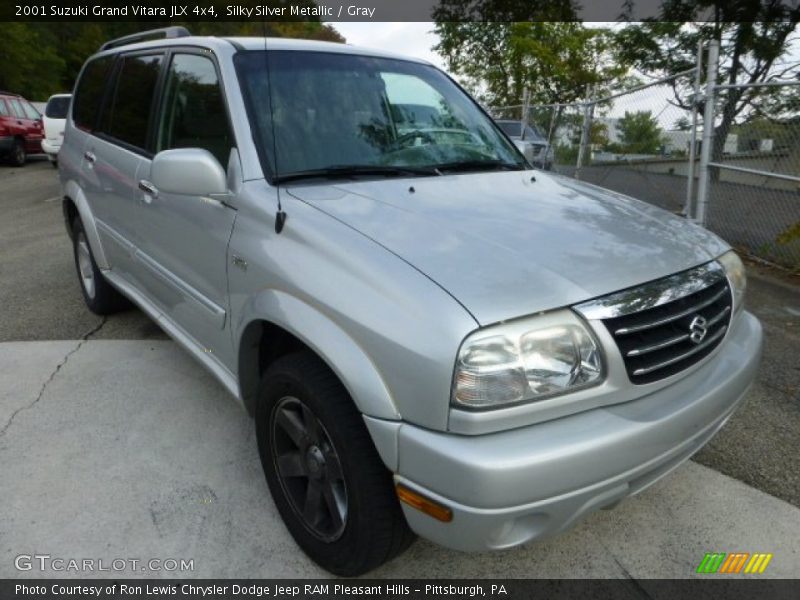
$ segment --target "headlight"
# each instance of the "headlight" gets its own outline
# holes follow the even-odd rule
[[[604,369],[598,342],[579,318],[570,310],[562,310],[480,330],[465,338],[458,355],[453,384],[452,401],[455,406],[472,409],[486,409],[546,398],[598,384],[603,380]]]
[[[746,287],[746,272],[745,267],[738,255],[733,251],[729,251],[721,256],[717,259],[725,271],[732,289],[733,298],[734,312],[737,312],[742,309]]]

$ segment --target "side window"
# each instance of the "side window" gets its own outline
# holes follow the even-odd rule
[[[76,90],[73,109],[73,118],[77,127],[87,131],[94,130],[101,105],[108,75],[114,59],[113,55],[92,60],[85,68]]]
[[[42,117],[41,115],[30,103],[23,101],[22,104],[23,109],[25,112],[28,119],[36,120]]]
[[[9,102],[13,113],[16,117],[20,119],[27,118],[22,107],[21,103],[16,99],[10,99]]]
[[[0,116],[10,116],[10,114],[7,106],[5,101],[2,99],[0,99]]]
[[[175,54],[169,68],[158,130],[156,151],[189,147],[206,149],[214,155],[225,168],[234,142],[232,136],[221,90],[214,64],[209,58],[194,54]]]
[[[100,131],[135,147],[144,149],[146,144],[149,116],[162,60],[162,55],[144,55],[122,57],[116,84],[109,103],[104,111]]]

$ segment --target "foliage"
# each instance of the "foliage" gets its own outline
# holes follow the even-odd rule
[[[640,71],[654,77],[661,77],[689,69],[695,65],[698,42],[706,48],[712,39],[720,42],[720,56],[719,83],[755,83],[777,78],[790,79],[800,74],[800,65],[796,61],[785,66],[780,59],[790,50],[793,34],[800,19],[800,5],[774,0],[747,2],[724,0],[665,0],[659,19],[628,25],[617,34],[622,59],[635,65]],[[719,160],[727,135],[738,116],[752,113],[775,114],[778,106],[799,105],[797,88],[733,88],[720,95],[720,116],[715,131],[713,158]],[[684,108],[691,108],[691,86],[688,77],[676,80],[674,84],[674,103]]]
[[[533,3],[529,0],[439,0],[433,14],[434,19],[437,23],[474,21],[483,22],[540,22],[547,21],[556,22],[577,21],[577,11],[580,4],[575,0],[537,0]]]
[[[105,41],[139,31],[172,25],[184,25],[195,34],[227,36],[246,35],[284,37],[295,37],[340,42],[344,42],[344,38],[332,27],[318,22],[250,22],[246,23],[228,22],[200,22],[186,23],[149,21],[145,23],[131,22],[105,22],[5,23],[0,41],[0,89],[21,94],[30,100],[44,100],[54,93],[71,91],[78,73],[86,59],[95,52]]]
[[[499,106],[520,104],[525,87],[530,91],[530,104],[570,103],[592,95],[601,95],[619,83],[629,69],[617,59],[616,37],[610,30],[599,28],[587,28],[576,22],[455,22],[451,20],[440,20],[442,12],[437,10],[435,31],[441,40],[434,48],[447,62],[449,70],[461,78],[467,87],[488,105]]]
[[[690,131],[692,127],[691,122],[686,116],[682,116],[677,119],[673,125],[673,129],[680,131]]]
[[[621,151],[628,154],[656,154],[661,152],[662,146],[665,143],[661,128],[650,110],[632,112],[626,111],[623,117],[619,119],[618,126]]]
[[[565,165],[576,165],[579,148],[577,145],[558,143],[554,149],[554,159],[556,164]]]
[[[797,221],[792,225],[782,232],[777,238],[777,242],[781,244],[788,244],[794,241],[800,240],[800,221]]]

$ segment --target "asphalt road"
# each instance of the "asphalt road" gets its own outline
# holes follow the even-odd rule
[[[71,244],[67,235],[62,215],[60,188],[56,171],[45,158],[34,157],[25,167],[17,168],[0,165],[0,284],[0,306],[5,307],[6,318],[0,319],[0,342],[12,340],[53,340],[78,339],[99,327],[103,320],[89,312],[83,303],[74,265]],[[158,326],[137,309],[114,316],[92,335],[97,339],[168,339]]]
[[[72,252],[62,219],[57,174],[45,159],[20,168],[0,167],[0,302],[5,314],[0,321],[0,342],[40,340],[78,340],[90,335],[91,339],[144,340],[167,340],[164,333],[140,311],[134,309],[103,320],[93,315],[84,307],[73,265]],[[764,323],[766,335],[765,354],[758,378],[744,407],[734,416],[726,427],[694,460],[800,507],[800,341],[800,286],[785,278],[774,277],[753,265],[749,285],[747,305]]]

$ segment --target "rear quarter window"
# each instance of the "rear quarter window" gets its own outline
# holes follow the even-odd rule
[[[10,114],[8,108],[4,99],[0,98],[0,116],[6,116],[4,117],[10,116]]]
[[[76,126],[87,131],[94,130],[101,105],[109,72],[114,60],[114,56],[106,56],[94,60],[87,64],[76,89],[73,111],[73,118]]]
[[[37,120],[41,118],[41,114],[29,103],[25,101],[21,102],[23,110],[27,118],[33,120]]]
[[[49,100],[45,109],[45,116],[54,119],[62,119],[66,118],[70,102],[70,97],[56,97]]]
[[[24,119],[27,118],[20,102],[18,99],[11,99],[9,102],[12,111],[15,116],[20,119]]]

